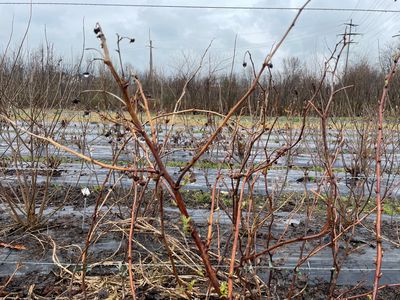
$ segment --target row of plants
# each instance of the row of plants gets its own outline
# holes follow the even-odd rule
[[[300,270],[313,257],[330,248],[330,278],[324,291],[326,298],[353,298],[366,296],[376,299],[385,286],[380,284],[383,249],[382,214],[391,199],[397,208],[395,197],[390,198],[398,187],[395,174],[389,171],[395,167],[398,150],[398,129],[396,123],[384,123],[383,114],[389,90],[397,79],[395,75],[399,54],[395,54],[378,92],[370,95],[376,109],[361,122],[334,119],[350,111],[354,117],[353,104],[341,101],[350,97],[356,102],[356,96],[349,94],[358,84],[333,84],[339,76],[339,64],[349,44],[344,40],[335,45],[319,76],[312,79],[311,89],[292,73],[292,83],[307,89],[303,94],[290,84],[283,88],[284,94],[296,96],[287,98],[277,88],[271,61],[302,13],[301,8],[282,38],[265,58],[260,69],[251,73],[245,89],[229,90],[229,101],[221,100],[219,109],[207,110],[211,122],[198,141],[182,147],[190,148],[190,156],[177,172],[170,169],[165,159],[174,147],[175,119],[188,113],[187,107],[197,106],[195,100],[188,100],[193,88],[200,95],[208,89],[195,84],[203,63],[180,85],[172,103],[162,106],[168,113],[168,122],[151,111],[151,101],[140,77],[113,63],[105,33],[99,23],[93,28],[102,53],[101,89],[89,83],[83,88],[75,77],[67,74],[60,68],[54,70],[51,58],[37,61],[32,69],[23,67],[19,74],[20,54],[11,63],[4,52],[0,68],[10,70],[0,77],[2,90],[0,116],[9,129],[0,133],[10,150],[12,161],[17,171],[29,150],[30,173],[16,172],[16,181],[0,188],[0,199],[17,225],[29,230],[40,230],[53,215],[46,212],[52,189],[52,177],[49,173],[43,185],[38,183],[40,164],[54,157],[62,157],[66,152],[80,158],[82,172],[98,167],[108,170],[98,181],[93,209],[85,239],[79,247],[79,267],[71,270],[58,264],[70,282],[69,291],[79,283],[80,288],[73,292],[83,298],[90,298],[97,282],[91,275],[92,264],[91,248],[98,238],[98,233],[103,226],[122,233],[126,244],[124,264],[120,265],[118,276],[127,281],[132,298],[136,299],[153,289],[175,298],[233,298],[273,299],[281,295],[290,300],[308,292],[309,283]],[[124,135],[109,144],[112,161],[98,160],[91,155],[88,127],[89,120],[81,124],[79,148],[70,147],[61,136],[71,122],[63,123],[61,117],[65,105],[78,94],[87,97],[89,103],[102,99],[102,107],[120,110],[116,115],[105,110],[97,112],[103,122],[124,129]],[[376,268],[371,290],[361,292],[355,287],[341,288],[337,283],[347,259],[356,253],[353,241],[360,227],[368,227],[376,249]],[[310,189],[304,180],[304,192],[300,195],[285,190],[293,159],[301,149],[300,144],[310,140],[316,147],[310,151],[312,164],[323,176],[313,180],[317,186]],[[216,172],[215,178],[207,182],[208,192],[187,193],[184,188],[192,178],[194,168],[201,166],[205,175],[212,167]],[[298,261],[284,275],[287,279],[283,286],[279,286],[279,252],[296,245]],[[287,126],[282,136],[284,143],[272,147],[281,111],[279,106],[296,119],[296,126]],[[189,204],[194,198],[207,206],[207,224],[197,224]],[[337,172],[344,170],[358,180],[347,184],[347,194],[343,196],[339,186]],[[111,200],[111,194],[119,206],[118,221],[106,219],[105,214],[112,216],[112,209],[102,210]],[[148,256],[142,257],[144,235],[155,240],[160,247],[146,252]],[[180,219],[169,222],[167,203],[175,205]],[[117,293],[126,295],[126,286],[111,280],[103,286],[117,288]],[[284,166],[283,178],[276,180],[273,171],[277,162]],[[130,189],[116,188],[123,178],[130,178]],[[250,113],[250,126],[242,127],[239,118]],[[303,216],[299,231],[291,221],[299,214]],[[207,156],[220,155],[224,158],[216,163],[203,159]],[[346,138],[348,122],[355,129],[351,138]],[[162,263],[168,270],[160,276],[156,268]],[[38,69],[44,70],[42,80],[34,80]],[[343,170],[333,167],[340,158],[344,163]],[[85,207],[90,191],[82,188]],[[222,172],[224,166],[235,167],[228,175]],[[56,109],[60,112],[49,119],[48,111]],[[256,185],[263,184],[262,194],[256,194]],[[221,213],[227,216],[228,224],[220,222]],[[254,153],[263,153],[263,160],[256,160]],[[373,229],[368,220],[373,214],[375,221]],[[67,192],[61,205],[68,203],[69,197]],[[369,76],[356,72],[364,81]],[[53,243],[55,260],[58,246]],[[110,136],[99,135],[98,139],[109,139]],[[306,122],[311,115],[317,122]],[[291,65],[289,72],[300,71]],[[305,138],[308,129],[315,133]],[[129,162],[119,157],[128,154]],[[283,211],[287,222],[280,221]],[[97,75],[88,77],[94,83]],[[336,138],[330,136],[333,130]]]

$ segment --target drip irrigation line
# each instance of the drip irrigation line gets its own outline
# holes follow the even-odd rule
[[[0,170],[0,175],[3,175],[1,174],[1,170],[12,171],[58,171],[62,172],[69,171],[80,171],[84,172],[85,169],[79,168],[69,168],[71,167],[65,168],[45,168],[37,167],[39,168],[33,167],[2,167]],[[353,179],[367,179],[367,177],[365,176],[344,176],[338,178],[345,178],[350,180]],[[331,177],[327,175],[316,175],[318,176],[313,176],[317,179],[327,179]],[[279,169],[272,169],[269,171],[281,171],[285,172],[287,170],[283,168],[282,169],[278,168]],[[9,176],[17,176],[14,174],[5,174],[4,175]],[[302,171],[302,169],[296,170],[297,169],[292,169],[290,170],[298,171]],[[105,169],[103,168],[98,166],[94,166],[100,169]],[[100,170],[90,170],[93,172],[97,172]],[[177,169],[180,167],[170,167],[173,168]],[[220,170],[225,170],[229,171],[229,169],[222,169]],[[200,176],[203,175],[200,171],[199,174]],[[315,171],[316,174],[320,171]],[[343,172],[336,172],[339,173],[345,173]],[[68,166],[68,163],[64,165]],[[312,181],[308,183],[313,183]],[[311,172],[314,173],[314,171]],[[65,176],[69,174],[64,175]],[[214,169],[217,170],[219,169]],[[301,175],[303,174],[298,174]]]
[[[33,265],[53,266],[72,267],[82,267],[82,263],[76,264],[61,262],[57,263],[49,262],[45,262],[27,261],[23,262],[19,261],[2,261],[0,265],[8,264]],[[286,266],[277,266],[263,265],[261,266],[252,266],[252,268],[257,269],[263,269],[286,270],[291,270],[295,269],[296,265]],[[119,267],[124,266],[128,267],[128,263],[122,262],[110,262],[108,263],[95,263],[89,266],[93,268],[98,266],[111,267]],[[301,270],[326,271],[330,271],[334,270],[334,267],[312,267],[310,264],[309,266],[299,267],[296,269]],[[134,267],[170,267],[169,264],[156,263],[152,263],[140,264],[136,263],[131,265]],[[351,271],[364,272],[375,271],[375,268],[341,268],[341,271]],[[200,266],[199,265],[193,264],[176,264],[175,267],[191,267],[195,268]],[[400,271],[400,268],[382,268],[381,271]],[[230,265],[215,265],[214,268],[224,268],[228,269]]]
[[[284,7],[262,6],[225,6],[203,5],[181,5],[147,4],[135,4],[113,3],[99,3],[77,2],[0,2],[0,5],[32,5],[65,6],[78,6],[101,7],[144,8],[153,8],[176,9],[204,9],[227,10],[260,10],[258,11],[267,10],[294,11],[298,11],[301,7]],[[362,12],[385,13],[399,13],[400,10],[392,9],[379,9],[357,8],[344,8],[322,7],[305,7],[303,10],[308,11],[353,12]]]

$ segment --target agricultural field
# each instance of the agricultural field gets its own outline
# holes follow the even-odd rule
[[[22,58],[22,46],[13,56],[3,52],[0,66],[0,299],[400,299],[400,125],[398,121],[398,77],[396,72],[400,53],[395,51],[383,71],[352,69],[354,77],[341,76],[350,84],[338,83],[339,67],[351,42],[345,38],[338,42],[315,77],[300,74],[275,82],[272,58],[282,45],[310,0],[298,10],[287,31],[275,45],[257,70],[253,63],[250,79],[243,80],[220,78],[218,94],[212,95],[208,78],[198,78],[207,49],[194,73],[183,78],[154,78],[152,73],[143,76],[130,74],[129,68],[124,69],[120,43],[125,38],[132,44],[135,39],[117,36],[117,57],[110,55],[110,43],[98,22],[93,29],[101,58],[92,59],[82,74],[82,62],[68,70],[62,68],[50,48]],[[370,75],[351,82],[362,70]],[[369,107],[360,107],[361,100]]]
[[[334,208],[340,220],[337,243],[338,269],[334,292],[342,292],[363,282],[362,289],[368,289],[374,276],[376,244],[374,230],[376,185],[374,153],[376,124],[368,118],[346,118],[330,119],[327,140],[328,148],[323,150],[318,118],[309,118],[304,125],[297,117],[267,118],[263,124],[248,117],[234,118],[230,124],[223,127],[215,141],[183,177],[179,189],[186,203],[188,218],[183,217],[171,191],[162,189],[160,178],[149,172],[128,171],[134,163],[136,169],[151,169],[142,138],[134,140],[130,131],[123,125],[101,121],[99,116],[86,115],[83,111],[67,112],[42,111],[40,120],[31,123],[19,113],[15,124],[3,123],[0,147],[2,155],[1,186],[3,236],[6,246],[1,249],[3,266],[0,275],[4,278],[15,277],[4,291],[11,297],[27,291],[47,297],[64,296],[81,291],[82,257],[90,233],[85,270],[88,297],[107,297],[114,292],[129,295],[127,252],[130,247],[133,268],[141,270],[134,276],[138,291],[173,297],[184,297],[188,291],[169,284],[175,280],[173,266],[182,285],[190,286],[190,293],[201,297],[207,283],[196,246],[190,239],[191,226],[195,226],[201,236],[208,237],[211,261],[219,267],[220,276],[229,276],[228,254],[231,250],[237,206],[241,207],[239,234],[241,252],[236,263],[244,265],[235,272],[235,277],[259,284],[259,292],[266,293],[268,284],[275,286],[275,295],[284,295],[292,281],[297,282],[292,292],[314,293],[317,285],[324,284],[328,287],[333,278],[331,233],[322,231],[327,222],[327,200],[333,188],[337,194]],[[153,116],[160,157],[172,179],[176,181],[203,144],[212,136],[221,120],[220,116],[184,114],[175,118]],[[382,227],[384,249],[382,285],[398,282],[399,238],[399,169],[398,152],[400,131],[397,124],[389,119],[385,124],[382,181],[384,199]],[[37,135],[44,128],[52,128],[51,139],[72,151],[68,151],[49,142],[44,142],[29,134],[34,126]],[[327,176],[324,151],[329,151],[334,183]],[[122,169],[112,171],[97,164],[97,162]],[[151,125],[145,125],[143,129],[151,135]],[[279,152],[289,145],[295,145],[283,154]],[[131,222],[132,200],[134,205],[134,222]],[[132,244],[128,245],[131,226],[133,235]],[[86,156],[82,161],[72,150]],[[301,240],[310,235],[310,241]],[[115,118],[112,112],[107,118]]]

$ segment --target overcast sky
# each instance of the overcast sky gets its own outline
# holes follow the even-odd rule
[[[170,72],[181,68],[185,61],[197,61],[212,39],[213,41],[207,61],[210,60],[212,67],[226,72],[229,68],[233,53],[235,36],[237,35],[236,63],[240,67],[246,50],[250,51],[257,65],[261,64],[264,57],[286,29],[296,12],[292,11],[258,10],[188,9],[165,8],[106,7],[33,5],[32,20],[26,45],[27,49],[36,48],[45,41],[45,27],[47,34],[47,40],[53,44],[57,54],[64,57],[67,61],[80,55],[84,34],[86,38],[86,47],[98,48],[98,41],[93,33],[93,28],[96,22],[100,22],[108,38],[111,50],[115,48],[116,33],[137,39],[134,44],[123,43],[122,48],[124,59],[130,63],[139,71],[148,68],[149,54],[148,43],[150,30],[154,48],[154,64],[157,71]],[[350,50],[350,62],[365,57],[375,64],[378,54],[378,48],[383,48],[390,43],[394,45],[399,38],[391,38],[400,31],[400,13],[320,11],[307,11],[302,14],[298,23],[273,61],[275,66],[280,67],[284,57],[296,56],[308,64],[321,63],[345,29],[345,23],[352,19],[354,23],[359,25],[355,30],[363,35],[353,37],[355,42]],[[87,3],[119,3],[184,5],[297,7],[303,4],[304,0],[249,0],[245,1],[233,0],[136,0],[98,1],[80,0]],[[0,50],[4,49],[13,27],[12,45],[17,45],[21,40],[29,18],[29,5],[0,5]],[[312,0],[309,7],[376,9],[385,9],[400,10],[400,1],[388,0]]]

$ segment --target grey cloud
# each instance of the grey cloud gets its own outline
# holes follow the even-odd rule
[[[114,48],[115,33],[136,37],[135,45],[122,45],[125,59],[141,71],[148,67],[148,30],[150,29],[155,48],[154,55],[156,66],[160,69],[167,69],[175,64],[182,52],[188,53],[198,58],[212,39],[214,39],[210,54],[214,59],[227,60],[232,57],[234,37],[238,33],[237,50],[237,61],[240,62],[246,50],[250,50],[257,64],[261,63],[268,51],[279,39],[290,23],[295,13],[294,11],[242,10],[235,11],[227,10],[199,10],[132,8],[42,6],[34,6],[33,17],[29,35],[29,47],[37,47],[44,39],[44,25],[46,25],[48,40],[54,43],[56,50],[63,56],[79,55],[82,43],[82,20],[85,19],[86,47],[98,47],[98,42],[92,32],[93,25],[99,20],[110,41],[110,48]],[[283,57],[298,56],[304,61],[314,61],[316,57],[322,57],[328,53],[338,39],[338,35],[344,31],[343,23],[352,18],[354,22],[361,25],[356,29],[365,34],[354,39],[359,43],[352,46],[351,60],[363,56],[376,60],[378,53],[378,39],[381,46],[393,42],[391,36],[398,32],[398,23],[396,14],[375,13],[323,12],[305,11],[274,60],[279,65]],[[0,33],[0,48],[4,49],[14,13],[14,41],[16,45],[22,36],[28,17],[28,6],[0,6],[0,26],[4,29]],[[347,7],[393,9],[400,9],[399,3],[388,0],[340,0],[334,1],[314,0],[310,5],[316,7]],[[226,1],[218,1],[218,5],[279,6],[299,6],[304,2],[300,0],[280,1],[276,0],[266,1]],[[214,1],[201,1],[201,5],[217,5]],[[159,1],[153,3],[171,4],[171,1]],[[199,4],[199,2],[189,1],[185,4]],[[118,3],[130,2],[123,0]]]

